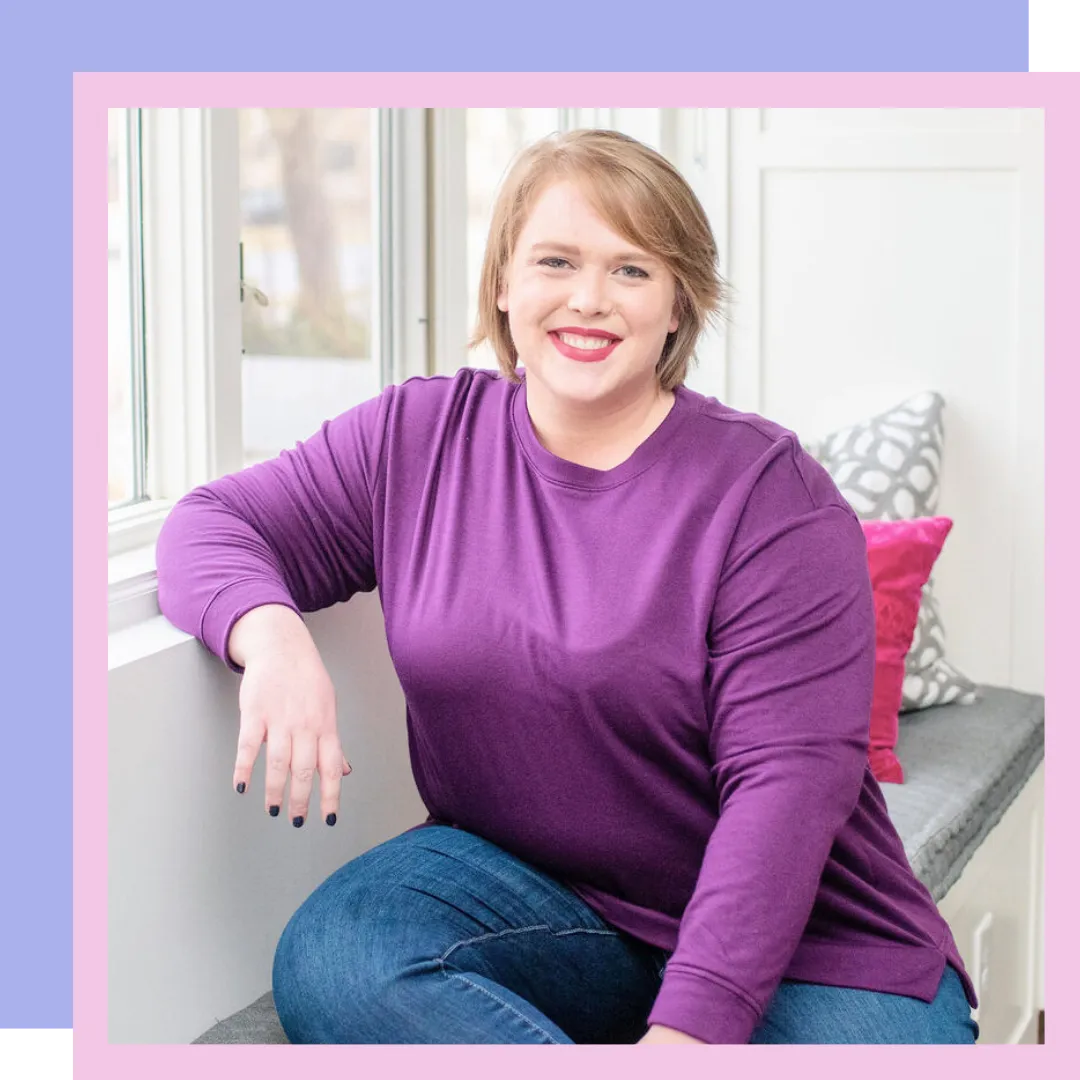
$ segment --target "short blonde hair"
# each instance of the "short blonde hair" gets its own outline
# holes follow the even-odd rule
[[[708,321],[720,316],[728,287],[718,272],[716,242],[702,206],[681,174],[660,154],[630,136],[615,131],[584,129],[548,136],[525,149],[512,164],[496,199],[481,271],[477,324],[469,345],[470,349],[490,341],[504,377],[517,383],[516,356],[507,314],[499,310],[497,302],[504,276],[523,226],[539,194],[554,180],[570,179],[578,183],[595,209],[614,231],[662,261],[675,277],[678,330],[669,334],[656,369],[661,388],[670,391],[685,381],[697,340]]]

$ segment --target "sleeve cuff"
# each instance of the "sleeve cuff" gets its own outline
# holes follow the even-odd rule
[[[240,581],[229,584],[213,596],[204,611],[201,619],[199,636],[203,643],[233,671],[242,675],[244,669],[235,664],[229,657],[227,649],[229,636],[234,625],[242,616],[257,607],[269,604],[283,605],[300,615],[300,610],[286,589],[260,578]]]
[[[648,1018],[649,1025],[657,1024],[677,1030],[710,1044],[747,1044],[760,1018],[759,1012],[744,995],[720,982],[684,968],[672,968],[670,963],[665,972],[661,988]]]

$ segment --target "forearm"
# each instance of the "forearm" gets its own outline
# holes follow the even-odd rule
[[[802,936],[813,907],[821,877],[834,838],[855,805],[865,768],[865,748],[855,745],[833,756],[787,747],[782,755],[793,771],[786,776],[779,767],[757,769],[726,804],[707,847],[697,885],[681,920],[678,946],[666,964],[663,983],[649,1016],[650,1024],[674,1027],[705,1041],[717,1043],[746,1042],[788,966]]]

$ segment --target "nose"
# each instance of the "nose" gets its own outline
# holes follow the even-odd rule
[[[568,307],[572,310],[584,316],[595,317],[608,314],[611,309],[611,302],[606,290],[606,274],[602,271],[591,271],[583,270],[574,276]]]

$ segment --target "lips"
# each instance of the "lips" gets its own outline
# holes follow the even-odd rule
[[[576,327],[563,327],[549,332],[548,336],[555,348],[563,355],[578,362],[591,363],[599,362],[609,357],[622,339],[606,331]],[[608,341],[607,345],[583,346],[569,343],[564,337],[601,341]]]

